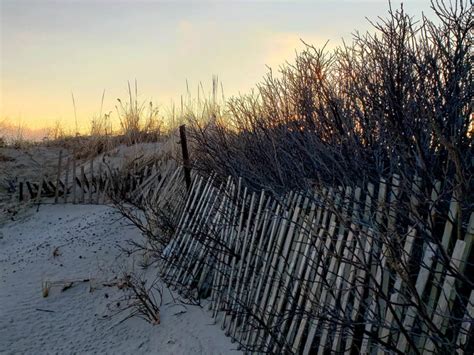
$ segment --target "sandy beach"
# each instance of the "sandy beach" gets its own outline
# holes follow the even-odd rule
[[[31,208],[20,217],[0,227],[0,354],[100,353],[105,354],[226,354],[237,348],[212,321],[206,307],[184,305],[162,284],[163,298],[161,309],[161,324],[153,325],[139,318],[124,320],[126,312],[117,314],[117,303],[124,292],[116,287],[103,287],[104,283],[110,282],[128,270],[140,271],[138,264],[140,256],[128,257],[122,253],[119,247],[124,246],[127,240],[141,238],[139,231],[124,220],[112,208],[105,206],[51,205],[40,207],[39,212]],[[42,297],[42,283],[73,281],[72,287],[62,291],[64,285],[52,286],[47,297]],[[156,273],[156,268],[150,268],[147,272]]]

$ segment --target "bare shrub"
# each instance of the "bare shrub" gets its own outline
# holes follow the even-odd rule
[[[470,122],[472,91],[472,61],[469,53],[472,48],[472,9],[463,1],[457,1],[451,5],[432,3],[439,20],[439,25],[424,17],[417,23],[403,11],[403,7],[398,10],[390,9],[388,18],[373,24],[375,33],[355,34],[353,42],[330,53],[307,44],[306,50],[296,56],[295,63],[282,66],[277,76],[271,70],[257,88],[256,93],[231,99],[227,105],[228,112],[207,123],[193,121],[197,168],[208,172],[215,171],[223,175],[241,176],[251,185],[274,190],[307,187],[314,182],[354,184],[363,180],[376,181],[395,172],[409,179],[416,175],[431,182],[438,180],[451,180],[450,189],[458,189],[460,196],[468,193],[471,177],[472,136],[468,134]]]
[[[436,23],[424,17],[417,22],[401,8],[397,10],[390,8],[388,17],[373,23],[374,33],[355,34],[353,42],[331,52],[308,45],[292,64],[283,65],[277,75],[270,71],[254,93],[230,99],[224,112],[208,112],[208,122],[191,115],[195,168],[223,182],[226,176],[243,179],[243,184],[253,190],[265,189],[278,198],[290,190],[323,192],[326,188],[356,190],[373,184],[367,195],[372,204],[364,217],[364,203],[345,198],[341,191],[339,203],[315,199],[341,226],[343,239],[351,232],[355,239],[345,254],[336,252],[336,241],[325,226],[310,232],[309,244],[318,258],[309,268],[311,276],[320,280],[319,288],[335,299],[330,307],[316,296],[310,310],[294,307],[282,316],[269,308],[255,314],[253,303],[239,304],[232,316],[238,323],[249,319],[262,337],[261,348],[245,348],[250,351],[272,352],[289,346],[282,337],[288,319],[295,314],[301,319],[315,319],[324,326],[314,333],[316,348],[321,337],[352,334],[357,349],[363,348],[363,339],[370,338],[374,347],[398,353],[396,337],[403,336],[413,351],[446,353],[461,349],[453,338],[463,322],[473,322],[464,318],[474,284],[471,261],[454,266],[454,246],[472,243],[472,212],[474,208],[472,122],[472,55],[473,11],[466,0],[444,2],[432,1],[432,7],[437,17]],[[185,268],[217,272],[215,251],[206,249],[209,245],[220,246],[220,242],[203,220],[204,226],[192,231],[192,245],[205,246],[180,257],[184,264],[176,282],[184,287],[195,287],[194,280],[202,280],[202,274],[188,274]],[[338,281],[348,286],[352,297],[360,297],[363,310],[352,317],[351,310],[341,308],[339,295],[335,294],[334,283],[340,276],[331,271],[329,259],[334,264],[344,263],[364,272],[360,279]],[[290,271],[287,258],[283,254],[274,285],[282,300],[291,299],[292,289],[282,283],[285,277],[298,280]],[[449,297],[450,314],[438,314],[436,299],[442,299],[443,287],[450,279],[457,287]],[[416,276],[421,268],[429,269],[435,265],[435,276],[428,280],[428,291],[418,296]],[[404,312],[414,308],[418,316],[414,327],[406,327],[396,311],[402,307]],[[366,259],[355,253],[367,247],[367,240],[374,241]],[[395,301],[394,291],[396,278],[405,286]],[[381,310],[392,313],[393,319],[388,325]],[[470,246],[463,256],[467,260],[473,259]],[[414,245],[410,255],[405,249],[412,238]],[[333,242],[316,246],[321,237]],[[302,289],[303,297],[311,297],[311,292]],[[304,228],[303,219],[294,228]],[[380,300],[375,308],[372,298]],[[319,255],[331,256],[321,261]],[[382,329],[378,335],[371,329]],[[423,259],[432,252],[432,259]],[[198,260],[202,253],[207,259]],[[186,259],[194,261],[189,267]]]
[[[139,317],[154,325],[160,324],[160,309],[162,301],[162,290],[159,285],[159,280],[156,278],[150,282],[145,276],[132,273],[125,273],[118,281],[108,286],[115,286],[123,291],[123,295],[113,302],[109,306],[115,316],[122,313],[127,313],[126,317],[121,321],[124,321],[132,317]]]

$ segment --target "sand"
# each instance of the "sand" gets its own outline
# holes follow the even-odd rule
[[[137,264],[141,256],[129,257],[120,252],[119,246],[124,245],[127,239],[141,239],[139,231],[124,220],[112,208],[105,206],[49,205],[40,207],[39,213],[34,209],[0,227],[0,354],[94,353],[133,354],[223,354],[235,352],[236,345],[231,343],[217,324],[213,324],[209,311],[198,306],[182,305],[163,284],[163,303],[161,307],[161,325],[152,325],[138,317],[123,321],[125,313],[109,317],[117,311],[115,303],[125,292],[115,287],[103,287],[103,283],[112,280],[123,271],[141,271]],[[71,288],[61,292],[61,287],[52,287],[47,298],[42,297],[42,281],[80,280],[92,280],[87,282],[75,282]],[[151,267],[146,270],[148,275],[157,271]]]
[[[20,181],[26,181],[38,183],[42,175],[48,181],[56,182],[59,152],[62,151],[63,155],[62,171],[61,178],[65,182],[65,168],[67,157],[73,158],[71,152],[64,146],[58,145],[36,144],[25,144],[25,147],[0,147],[0,224],[6,220],[13,218],[24,210],[28,205],[18,203],[18,185]],[[131,146],[121,145],[117,146],[105,153],[97,155],[93,158],[95,173],[97,175],[99,163],[103,163],[103,174],[110,169],[123,169],[138,161],[155,161],[166,160],[176,155],[177,143],[177,138],[173,136],[161,142],[136,144]],[[90,160],[78,159],[77,164],[77,175],[80,171],[80,166],[84,167],[85,174],[88,176],[90,169]],[[24,190],[25,197],[30,198],[25,185]],[[72,175],[72,164],[69,168]],[[69,182],[73,181],[70,176]]]

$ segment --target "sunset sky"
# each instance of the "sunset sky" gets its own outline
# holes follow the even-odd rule
[[[275,68],[286,60],[292,60],[295,51],[302,48],[300,38],[317,46],[329,39],[332,47],[341,43],[341,37],[349,41],[354,30],[365,31],[371,27],[365,18],[375,19],[387,12],[389,2],[382,0],[258,1],[167,1],[65,0],[0,0],[1,45],[0,50],[1,83],[0,100],[0,118],[34,128],[50,126],[59,120],[66,127],[73,128],[74,116],[71,93],[75,95],[79,125],[86,128],[91,117],[99,112],[102,93],[105,89],[104,111],[113,110],[118,97],[127,98],[127,80],[138,80],[140,100],[152,100],[167,109],[173,99],[177,104],[186,89],[186,78],[194,94],[200,81],[209,91],[212,75],[217,74],[223,83],[226,96],[248,92],[265,74],[267,65]],[[428,0],[408,0],[403,3],[409,13],[419,18],[422,11],[431,14]],[[393,7],[399,6],[399,1],[393,1]]]

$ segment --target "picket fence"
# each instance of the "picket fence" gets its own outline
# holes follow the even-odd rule
[[[453,229],[460,206],[456,199],[452,199],[444,224],[444,232],[439,242],[418,236],[416,225],[407,225],[403,234],[397,228],[397,205],[400,189],[398,176],[394,176],[390,182],[382,181],[376,186],[370,184],[364,188],[328,188],[312,193],[292,192],[279,199],[265,192],[250,192],[241,182],[228,179],[226,183],[216,184],[214,178],[195,177],[174,239],[164,251],[162,278],[192,300],[208,299],[213,316],[232,339],[238,342],[243,350],[253,353],[344,353],[348,354],[423,353],[441,353],[454,348],[458,353],[471,352],[474,291],[456,282],[455,271],[464,274],[471,248],[474,230],[474,212],[470,217],[463,239],[454,237]],[[384,241],[398,238],[399,250],[393,250],[393,244]],[[419,201],[413,198],[411,202],[414,212]],[[448,256],[448,262],[443,262],[443,255]],[[434,189],[433,200],[437,197]]]
[[[207,178],[194,174],[186,199],[183,169],[172,159],[131,168],[118,178],[105,163],[91,160],[80,165],[72,158],[63,159],[62,152],[58,158],[57,175],[52,179],[41,175],[39,182],[19,181],[19,201],[29,200],[35,203],[107,203],[109,196],[123,196],[132,201],[171,210],[178,227],[172,240],[164,250],[161,271],[163,279],[192,300],[208,299],[213,316],[232,339],[238,342],[243,350],[254,353],[322,354],[331,353],[359,354],[416,353],[426,354],[441,353],[455,349],[458,354],[472,353],[473,342],[474,292],[455,275],[465,275],[469,263],[474,232],[474,212],[463,230],[463,238],[457,238],[453,232],[460,209],[459,202],[453,196],[447,215],[436,217],[445,219],[441,237],[422,238],[415,217],[418,202],[414,196],[411,202],[413,222],[406,225],[401,233],[397,222],[400,185],[398,177],[362,188],[323,188],[310,193],[293,191],[280,198],[264,191],[251,191],[239,181],[228,178],[226,183],[217,184],[214,176]],[[400,250],[395,250],[389,240],[396,238]],[[433,202],[437,197],[436,187],[432,195]]]
[[[170,182],[175,184],[182,185],[182,181],[178,181],[179,175],[177,170],[182,170],[175,159],[166,158],[161,160],[154,159],[147,163],[136,162],[125,169],[116,167],[112,168],[105,159],[91,159],[84,161],[79,161],[73,156],[64,157],[61,150],[58,157],[56,175],[48,176],[39,171],[37,180],[29,180],[19,177],[17,184],[18,201],[23,203],[46,204],[52,203],[95,204],[107,204],[111,202],[111,197],[120,198],[137,202],[144,198],[148,198],[148,194],[153,192],[156,201],[163,192],[162,187],[170,188]]]

